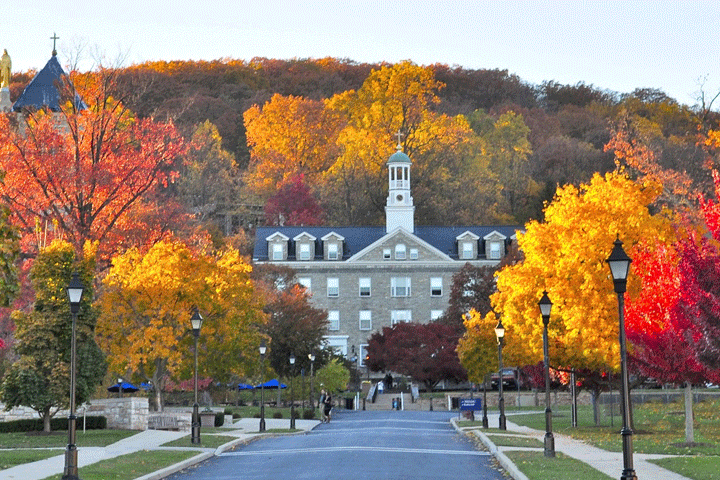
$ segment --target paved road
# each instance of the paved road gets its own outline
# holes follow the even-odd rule
[[[455,432],[449,422],[452,413],[445,412],[414,412],[378,411],[356,412],[339,410],[330,424],[322,424],[307,435],[281,436],[259,440],[224,453],[207,461],[171,476],[168,480],[303,479],[413,479],[451,479],[464,478],[500,480],[505,478],[494,465],[493,458],[486,451],[480,451],[465,437]]]

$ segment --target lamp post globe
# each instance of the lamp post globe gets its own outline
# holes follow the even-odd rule
[[[264,410],[264,378],[265,374],[264,369],[264,360],[266,352],[266,345],[264,339],[259,346],[259,351],[261,359],[261,396],[260,415],[259,432],[263,432],[266,431],[266,426]]]
[[[68,444],[66,450],[63,480],[78,480],[78,461],[76,441],[76,401],[75,397],[76,389],[76,329],[77,319],[80,308],[81,299],[84,291],[84,287],[76,270],[74,271],[66,290],[68,297],[72,319],[71,334],[70,384],[70,409],[68,419]]]
[[[199,413],[198,394],[198,342],[200,330],[203,322],[203,318],[196,307],[191,318],[191,325],[194,337],[194,399],[191,430],[191,444],[201,444],[200,428],[201,428]]]
[[[544,455],[547,457],[555,457],[554,438],[552,431],[552,413],[550,399],[549,353],[548,336],[548,328],[552,306],[552,303],[548,295],[547,291],[544,291],[538,305],[540,309],[543,322],[543,361],[544,367],[545,397],[546,407],[545,411],[546,431],[544,439]]]
[[[499,396],[499,409],[500,413],[499,418],[499,429],[506,430],[506,421],[504,405],[503,386],[503,371],[502,350],[504,343],[505,330],[498,315],[498,323],[495,328],[495,332],[498,344],[498,352],[499,374],[498,384]]]
[[[295,363],[296,359],[294,355],[295,354],[291,354],[289,358],[289,362],[291,366],[291,375],[290,379],[291,383],[291,398],[290,425],[290,429],[295,429],[295,422],[294,399],[294,394],[293,381],[295,374]]]
[[[631,428],[631,404],[629,390],[629,378],[627,364],[627,351],[624,315],[624,298],[631,259],[625,252],[618,235],[615,241],[610,255],[606,261],[610,267],[613,278],[614,287],[618,300],[619,336],[621,363],[621,380],[622,386],[621,405],[623,420],[623,426],[621,432],[623,443],[623,460],[624,468],[622,473],[621,480],[638,480],[633,465],[633,451],[632,440],[633,432]]]

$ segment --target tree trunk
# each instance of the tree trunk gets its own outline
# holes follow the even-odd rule
[[[689,444],[694,442],[693,407],[692,386],[690,382],[686,382],[684,392],[685,414],[685,442]]]
[[[50,408],[48,407],[42,412],[43,426],[43,432],[47,433],[51,433],[51,419],[52,417],[50,413]]]
[[[593,417],[595,426],[599,426],[600,424],[599,400],[600,394],[600,389],[597,387],[593,388],[591,393],[592,397]]]

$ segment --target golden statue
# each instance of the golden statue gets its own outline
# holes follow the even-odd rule
[[[6,49],[5,49],[3,54],[0,58],[0,88],[9,88],[11,73],[12,64],[11,59]]]

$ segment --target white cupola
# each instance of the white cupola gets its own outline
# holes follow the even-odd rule
[[[388,195],[385,208],[386,214],[386,233],[389,233],[400,227],[409,232],[414,234],[414,209],[413,200],[411,195],[410,180],[410,171],[411,161],[407,154],[402,152],[402,147],[398,144],[396,152],[390,156],[387,162],[388,167],[389,181]]]

